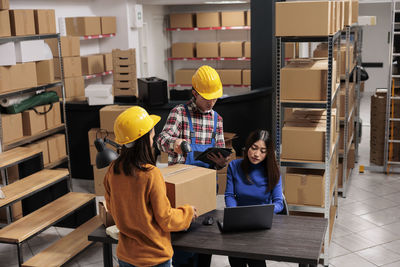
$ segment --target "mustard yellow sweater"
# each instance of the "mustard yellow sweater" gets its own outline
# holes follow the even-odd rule
[[[117,175],[113,171],[113,165],[112,163],[104,179],[105,195],[106,204],[115,221],[116,225],[120,231],[119,242],[117,248],[117,257],[123,261],[138,266],[153,266],[164,262],[172,258],[173,252],[171,243],[170,232],[183,230],[189,227],[193,216],[193,209],[188,205],[177,208],[172,208],[166,194],[166,188],[163,176],[157,167],[150,165],[145,166],[152,168],[148,172],[136,171],[134,176],[127,176],[122,173]]]

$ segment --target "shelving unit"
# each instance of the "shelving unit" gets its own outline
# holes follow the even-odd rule
[[[87,75],[83,76],[85,80],[87,80],[95,78],[105,76],[114,74],[113,73],[113,71],[108,71],[100,73],[89,75]]]
[[[339,143],[339,138],[332,140],[331,131],[332,124],[331,120],[332,108],[333,104],[336,100],[340,86],[337,82],[333,89],[332,87],[333,71],[333,54],[335,42],[337,45],[337,61],[340,61],[340,31],[333,35],[312,37],[305,36],[299,37],[276,37],[276,108],[276,151],[279,165],[283,168],[287,167],[325,170],[324,199],[323,207],[299,205],[289,205],[289,211],[316,213],[323,213],[330,226],[327,230],[324,241],[324,247],[327,248],[330,241],[330,230],[333,225],[336,213],[336,208],[338,203],[337,182],[338,172],[335,177],[330,177],[331,163],[338,160],[335,156]],[[288,42],[302,43],[321,42],[328,42],[328,59],[327,84],[326,101],[281,101],[280,92],[281,80],[281,71],[283,59],[282,50],[282,44]],[[325,150],[325,161],[290,160],[281,158],[282,130],[282,117],[284,108],[294,108],[312,108],[325,109],[326,113]],[[329,264],[329,250],[326,248],[321,256],[324,260],[325,267]],[[336,126],[339,123],[338,116],[336,116]],[[331,179],[335,179],[332,187],[331,185]]]
[[[168,87],[173,88],[192,88],[192,85],[186,84],[169,84]],[[249,85],[223,85],[224,88],[251,88],[251,86]]]
[[[165,30],[170,31],[192,31],[217,30],[250,30],[251,28],[251,26],[235,26],[233,27],[204,27],[200,28],[196,27],[180,28],[168,28]]]
[[[186,61],[249,61],[252,59],[250,58],[243,57],[235,58],[228,58],[218,57],[216,58],[168,58],[169,61],[179,60]]]
[[[80,36],[80,40],[86,40],[97,39],[106,38],[113,37],[116,35],[114,34],[102,34],[98,35],[92,35]]]

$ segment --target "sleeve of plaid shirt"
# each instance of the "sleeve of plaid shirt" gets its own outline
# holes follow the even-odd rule
[[[171,111],[169,115],[162,131],[158,136],[156,142],[159,150],[165,152],[173,152],[175,140],[182,137],[182,117],[183,109],[176,105]]]
[[[218,114],[218,119],[216,133],[217,131],[216,138],[216,147],[225,147],[224,137],[223,130],[223,120],[221,116],[219,115]]]

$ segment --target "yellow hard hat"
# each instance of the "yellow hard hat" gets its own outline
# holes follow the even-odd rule
[[[222,84],[219,76],[216,70],[211,67],[207,65],[203,65],[195,73],[192,78],[192,85],[195,90],[204,98],[208,100],[220,98],[223,93]]]
[[[114,124],[115,142],[121,145],[127,144],[136,140],[144,135],[150,131],[160,120],[160,116],[154,115],[149,115],[146,110],[141,107],[137,106],[133,106],[120,114],[117,118]]]

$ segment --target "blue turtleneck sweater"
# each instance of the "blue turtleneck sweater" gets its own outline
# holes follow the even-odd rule
[[[227,174],[227,181],[225,195],[225,199],[226,207],[244,206],[266,204],[275,204],[274,213],[278,213],[283,210],[282,185],[281,178],[272,191],[267,193],[268,180],[264,171],[264,162],[256,165],[251,164],[249,171],[249,175],[254,183],[249,183],[246,178],[241,166],[243,159],[237,159],[239,160],[234,160],[229,164]]]

